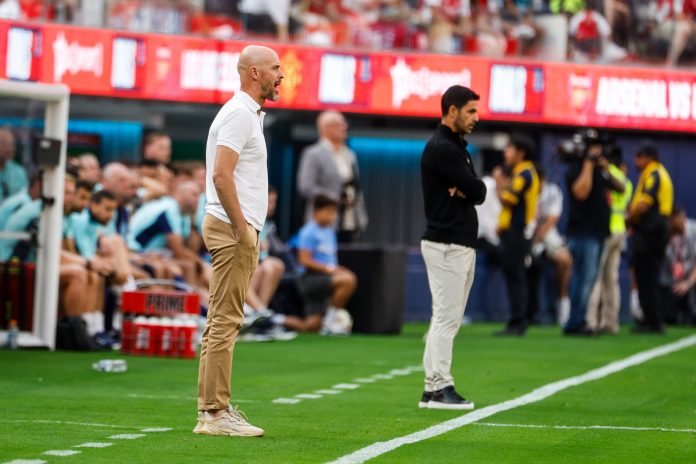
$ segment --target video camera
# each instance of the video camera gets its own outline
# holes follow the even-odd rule
[[[596,130],[591,128],[587,128],[579,131],[572,135],[571,139],[562,140],[557,147],[557,152],[563,162],[571,162],[583,160],[591,156],[589,153],[590,147],[597,145],[602,146],[601,155],[608,158],[613,161],[618,157],[620,162],[621,154],[621,148],[617,145],[612,137],[605,133],[601,133]]]

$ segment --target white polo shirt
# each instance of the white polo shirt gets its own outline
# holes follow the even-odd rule
[[[267,152],[263,129],[264,112],[260,111],[261,106],[247,94],[240,90],[221,108],[210,127],[206,149],[206,212],[227,223],[232,223],[220,202],[213,180],[213,175],[218,145],[232,149],[240,155],[233,174],[241,209],[246,220],[259,231],[263,228],[267,213],[268,193]]]

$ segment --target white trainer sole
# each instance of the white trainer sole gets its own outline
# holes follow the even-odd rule
[[[259,432],[252,431],[244,433],[240,431],[234,432],[223,430],[214,426],[209,423],[203,425],[198,433],[206,435],[221,436],[229,436],[252,437],[260,437],[264,435],[264,430],[258,428]]]
[[[429,409],[452,410],[474,410],[474,403],[457,404],[443,403],[431,400],[426,407]]]
[[[428,408],[429,402],[425,402],[421,401],[418,403],[418,407],[422,409],[427,408]]]

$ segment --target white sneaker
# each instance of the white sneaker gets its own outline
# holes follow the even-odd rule
[[[265,332],[265,334],[273,338],[273,340],[283,341],[287,341],[295,339],[298,335],[296,331],[292,331],[285,328],[281,326],[276,325],[272,327],[272,328]]]
[[[235,407],[230,406],[218,417],[214,417],[208,412],[203,413],[203,424],[198,433],[208,435],[239,436],[264,436],[264,430],[249,424],[244,414]]]
[[[247,332],[239,334],[236,339],[239,342],[269,342],[275,340],[272,336],[266,333],[261,333],[251,332],[247,331]]]
[[[200,411],[198,413],[198,421],[194,429],[193,428],[193,433],[200,434],[203,426],[204,424],[204,412]]]
[[[268,319],[273,313],[267,310],[265,311],[257,311],[255,310],[248,313],[245,312],[244,319],[242,326],[242,331],[244,331],[257,327]]]

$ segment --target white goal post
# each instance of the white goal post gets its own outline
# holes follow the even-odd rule
[[[33,326],[31,332],[20,332],[18,342],[21,347],[45,347],[51,350],[55,349],[55,343],[58,302],[59,268],[62,234],[64,176],[66,163],[67,133],[70,91],[68,87],[62,84],[50,84],[19,82],[0,79],[0,97],[18,98],[46,102],[44,136],[60,140],[61,148],[59,164],[55,167],[43,167],[42,188],[42,196],[54,199],[53,204],[45,206],[41,214],[39,230],[35,289]],[[0,333],[0,341],[6,340],[6,333]]]

